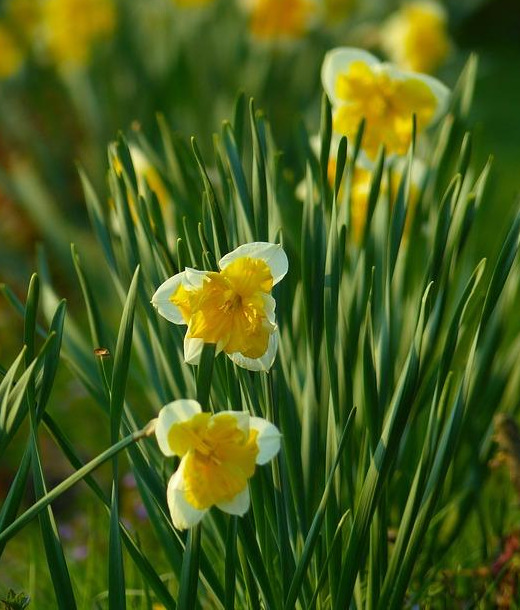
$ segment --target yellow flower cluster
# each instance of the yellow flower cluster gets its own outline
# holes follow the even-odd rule
[[[43,30],[47,47],[51,56],[58,65],[81,66],[87,64],[90,58],[93,44],[98,40],[111,35],[116,26],[116,11],[112,0],[43,0],[41,17]]]

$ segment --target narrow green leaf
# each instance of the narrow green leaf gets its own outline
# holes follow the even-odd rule
[[[30,280],[27,296],[24,319],[24,343],[27,347],[25,354],[25,365],[28,366],[30,362],[34,357],[35,351],[36,320],[38,308],[40,287],[39,286],[39,279],[37,275],[33,274]]]
[[[232,515],[229,519],[227,536],[226,541],[225,564],[225,610],[234,610],[235,606],[236,582],[237,539],[237,517]]]
[[[178,606],[179,610],[192,610],[195,606],[197,598],[199,564],[201,536],[201,525],[200,523],[189,530],[185,553],[183,559],[182,568],[179,586]]]
[[[317,542],[325,514],[329,494],[333,484],[334,476],[337,467],[339,463],[352,427],[354,422],[355,412],[354,408],[350,413],[339,443],[335,460],[328,477],[320,503],[316,511],[306,539],[300,560],[297,565],[293,580],[287,597],[284,604],[285,610],[289,610],[294,608],[308,567]]]
[[[258,546],[254,530],[246,514],[246,517],[242,518],[238,525],[238,532],[240,540],[244,548],[246,558],[251,569],[258,584],[259,591],[265,606],[266,610],[275,610],[278,606],[275,601],[270,579],[263,560],[262,554]]]
[[[108,565],[108,592],[109,608],[116,610],[126,610],[126,596],[125,577],[119,524],[118,477],[117,461],[114,465],[110,514],[109,544]],[[112,459],[116,461],[116,456]]]
[[[11,524],[0,532],[0,544],[8,541],[43,510],[64,493],[91,472],[109,460],[120,452],[150,433],[149,429],[145,428],[129,435],[107,449],[63,481],[37,501]]]
[[[136,267],[125,304],[120,324],[114,359],[114,365],[111,385],[110,408],[111,419],[110,420],[112,442],[115,442],[119,436],[119,431],[124,402],[126,385],[130,360],[133,329],[133,324],[139,277],[139,267]]]
[[[255,222],[253,205],[251,199],[236,143],[232,127],[228,122],[224,122],[223,127],[223,140],[233,181],[238,197],[245,222],[245,235],[242,237],[247,241],[253,241]]]
[[[366,249],[367,244],[373,217],[380,194],[381,190],[381,184],[383,176],[385,164],[385,152],[384,147],[381,147],[376,160],[374,170],[372,173],[370,185],[370,190],[368,196],[368,203],[365,224],[364,223],[362,242],[364,248]]]
[[[339,546],[342,539],[342,530],[348,516],[350,516],[350,511],[346,511],[342,516],[336,527],[334,535],[325,560],[322,565],[318,580],[313,595],[309,604],[309,610],[313,610],[316,606],[318,596],[325,583],[328,568],[331,560]]]
[[[269,216],[268,193],[265,154],[265,140],[262,138],[265,127],[263,123],[256,113],[253,99],[251,98],[249,108],[251,134],[252,132],[253,156],[252,193],[255,221],[255,238],[261,241],[268,241],[269,237]]]
[[[212,376],[215,358],[216,344],[204,344],[204,345],[201,355],[197,373],[197,401],[200,403],[203,410],[209,410],[210,403],[209,402]]]
[[[51,321],[50,328],[50,332],[55,334],[55,339],[45,355],[43,363],[43,373],[38,393],[37,416],[40,420],[45,409],[53,387],[59,363],[66,312],[66,301],[62,300],[59,304]]]
[[[198,165],[209,205],[211,219],[218,246],[216,254],[218,258],[229,252],[229,248],[224,221],[218,200],[214,189],[208,174],[201,154],[194,138],[192,138],[191,142],[194,155]],[[184,267],[178,267],[181,269]]]
[[[499,297],[503,289],[508,276],[519,249],[520,229],[520,213],[518,213],[513,221],[505,239],[500,253],[494,269],[485,301],[481,318],[481,327],[485,328],[497,303]]]
[[[78,169],[85,197],[88,212],[91,224],[98,240],[102,247],[105,258],[112,270],[116,270],[117,266],[110,235],[108,228],[108,223],[104,215],[103,210],[96,193],[90,181],[82,167],[80,165]]]
[[[48,505],[39,515],[41,532],[48,566],[52,581],[58,607],[61,610],[73,610],[77,607],[68,569],[53,513],[52,508]],[[31,434],[32,458],[32,466],[36,499],[44,498],[47,492],[36,438],[36,428],[34,427]]]
[[[120,521],[119,525],[122,540],[129,554],[136,566],[159,600],[168,608],[175,608],[175,602],[155,570],[130,535],[122,523]],[[43,422],[62,451],[75,470],[77,470],[84,465],[76,453],[73,446],[63,433],[55,421],[46,412],[43,416]],[[109,500],[95,480],[90,474],[84,477],[85,483],[89,486],[106,507],[108,511],[110,507]]]
[[[420,361],[420,348],[427,318],[427,311],[431,284],[424,293],[415,334],[408,356],[390,405],[390,412],[384,427],[382,436],[370,464],[369,470],[365,478],[354,517],[353,527],[349,539],[341,571],[339,590],[334,605],[334,610],[341,610],[351,600],[363,553],[367,546],[368,536],[374,513],[378,504],[382,488],[397,453],[406,422],[411,409],[417,385]]]

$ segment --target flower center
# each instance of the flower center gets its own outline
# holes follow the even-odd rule
[[[270,335],[276,327],[268,320],[266,310],[266,298],[272,289],[273,279],[268,265],[263,260],[243,257],[232,262],[220,272],[208,272],[201,288],[190,290],[181,285],[171,297],[171,301],[178,307],[188,325],[188,337],[203,339],[207,343],[215,343],[227,353],[240,353],[249,358],[259,358],[266,352]]]
[[[405,154],[411,142],[412,128],[412,115],[416,115],[418,132],[425,128],[434,116],[437,105],[437,100],[427,84],[417,78],[394,79],[385,73],[378,73],[362,61],[354,61],[347,72],[339,74],[336,81],[336,91],[339,98],[345,101],[337,109],[334,115],[334,127],[336,131],[353,138],[356,134],[361,121],[364,117],[366,121],[363,145],[369,157],[375,158],[380,144],[384,144],[388,154]]]
[[[195,508],[202,510],[223,502],[229,502],[246,487],[248,479],[254,474],[258,452],[257,430],[244,431],[238,427],[237,419],[233,415],[225,414],[212,418],[207,412],[194,416],[191,420],[173,425],[169,433],[168,439],[171,447],[177,453],[185,456],[184,473],[186,500]]]

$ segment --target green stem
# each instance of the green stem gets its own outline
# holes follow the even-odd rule
[[[209,410],[209,401],[214,362],[215,358],[216,344],[204,344],[198,367],[197,378],[197,400],[200,404],[203,410]]]
[[[179,591],[178,606],[179,610],[192,610],[195,606],[197,598],[197,592],[199,572],[199,566],[201,547],[201,523],[190,529],[183,559],[180,581]],[[204,344],[198,367],[197,376],[197,400],[204,411],[209,410],[209,402],[216,347],[216,344]]]
[[[187,543],[182,565],[179,590],[178,607],[179,610],[192,610],[195,606],[197,599],[197,593],[199,566],[201,539],[201,525],[200,523],[189,530]]]

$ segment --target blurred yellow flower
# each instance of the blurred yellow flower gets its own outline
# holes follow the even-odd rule
[[[242,4],[249,16],[249,28],[251,33],[256,39],[269,41],[282,39],[289,40],[303,38],[312,24],[317,12],[316,0],[242,0]]]
[[[382,48],[393,62],[404,68],[419,72],[431,73],[441,66],[446,59],[451,49],[451,43],[447,27],[447,16],[443,7],[438,3],[425,0],[404,4],[401,9],[389,17],[387,21],[381,26],[380,39]]]
[[[181,460],[178,468],[169,481],[167,492],[167,500],[174,526],[180,530],[195,526],[211,507],[216,506],[229,514],[242,515],[249,509],[250,500],[247,482],[253,475],[257,465],[265,464],[277,454],[280,448],[280,434],[277,428],[265,420],[240,411],[222,411],[214,415],[203,413],[199,403],[194,400],[180,399],[161,408],[156,424],[155,432],[160,449],[167,456],[179,456]]]
[[[442,83],[430,76],[400,70],[391,64],[382,63],[368,52],[350,48],[338,48],[327,53],[322,66],[322,80],[323,86],[333,106],[333,128],[336,133],[354,139],[362,118],[366,121],[362,146],[369,159],[374,159],[381,144],[385,146],[388,156],[405,154],[411,142],[412,128],[412,116],[416,116],[418,134],[432,124],[445,112],[449,91]]]
[[[17,73],[23,65],[24,55],[20,46],[17,40],[11,33],[7,25],[8,24],[0,23],[0,79],[5,79],[9,78]]]
[[[136,176],[138,187],[138,194],[144,196],[146,183],[155,194],[163,212],[166,218],[169,218],[169,209],[170,199],[168,191],[159,173],[139,146],[130,143],[129,149],[132,162]],[[131,215],[136,224],[139,216],[136,208],[136,203],[130,194],[128,199]],[[123,172],[123,167],[118,157],[114,154],[113,159],[113,166],[117,174],[121,176]]]
[[[350,185],[350,212],[351,232],[354,243],[360,244],[365,226],[368,209],[368,202],[373,174],[372,169],[357,162],[355,166]],[[405,228],[405,236],[407,235],[417,202],[424,177],[425,169],[422,162],[415,159],[412,166],[409,206]],[[391,193],[388,197],[388,181],[386,171],[381,182],[379,196],[394,202],[404,170],[406,163],[401,161],[396,163],[391,174]],[[330,156],[328,163],[328,178],[330,186],[334,185],[337,164],[336,157]],[[298,186],[297,196],[301,199],[305,199],[305,182]],[[341,184],[338,196],[338,203],[342,205],[345,195],[344,184]],[[316,150],[316,139],[311,143]]]
[[[174,4],[184,8],[193,8],[208,5],[214,2],[216,0],[173,0]]]
[[[42,8],[42,23],[46,41],[50,55],[59,65],[76,66],[83,66],[89,62],[93,44],[98,40],[111,35],[116,25],[116,11],[112,0],[44,0]]]
[[[185,362],[198,363],[204,343],[216,344],[217,352],[223,351],[239,366],[252,370],[269,370],[274,361],[278,343],[278,330],[275,321],[275,302],[271,294],[272,287],[284,277],[288,269],[287,257],[280,245],[260,242],[241,245],[219,261],[220,272],[199,271],[189,268],[165,281],[158,289],[152,298],[152,303],[163,317],[174,323],[188,325],[184,343]]]
[[[351,188],[351,221],[353,238],[356,244],[360,244],[365,227],[368,208],[368,202],[373,172],[366,168],[356,166],[354,172]],[[408,235],[419,196],[421,185],[424,175],[424,166],[416,159],[412,167],[410,190],[404,236]],[[379,197],[383,197],[393,203],[397,195],[398,189],[405,170],[404,164],[399,164],[391,173],[391,186],[390,197],[388,191],[388,179],[384,174],[380,188]]]

